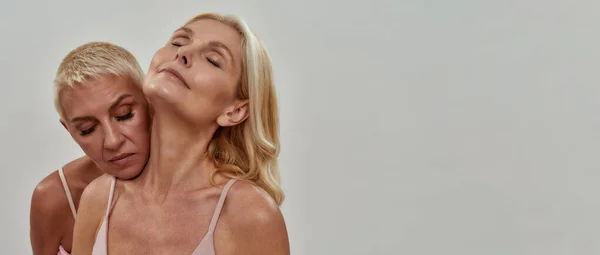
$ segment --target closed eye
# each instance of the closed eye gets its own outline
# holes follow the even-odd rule
[[[94,131],[96,126],[95,125],[90,128],[85,130],[80,131],[80,135],[83,136],[85,136],[93,132]]]
[[[131,112],[129,113],[121,116],[117,116],[114,118],[118,121],[123,121],[129,119],[130,119],[134,116],[133,112]]]
[[[220,68],[220,64],[217,62],[208,57],[206,57],[207,61],[209,62],[216,67]]]
[[[188,39],[184,37],[179,36],[174,38],[171,41],[171,45],[175,46],[176,47],[182,47],[184,44]]]

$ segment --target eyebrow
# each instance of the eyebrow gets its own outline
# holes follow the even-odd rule
[[[220,42],[216,41],[209,41],[208,44],[210,47],[221,48],[225,50],[231,59],[233,59],[233,55],[229,48],[227,46]]]
[[[192,30],[186,27],[182,27],[178,29],[173,32],[174,33],[175,33],[181,30],[182,31],[183,31],[191,35],[195,34],[194,33]]]
[[[125,99],[131,97],[133,97],[133,95],[129,94],[123,94],[113,102],[109,108],[109,111],[111,111],[116,107]],[[83,116],[81,117],[76,117],[71,119],[71,122],[84,121],[88,120],[92,120],[95,118],[88,116]]]
[[[234,58],[232,53],[230,49],[224,44],[218,41],[211,40],[206,44],[211,47],[221,48],[225,50],[231,59],[233,59]],[[194,31],[189,28],[184,26],[174,31],[173,33],[177,33],[179,31],[183,31],[189,35],[192,36],[194,35]]]

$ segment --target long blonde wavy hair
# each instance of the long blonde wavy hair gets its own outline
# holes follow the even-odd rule
[[[217,167],[217,171],[212,174],[211,181],[214,185],[214,178],[218,173],[231,178],[241,179],[251,181],[266,191],[279,206],[283,203],[284,195],[280,183],[280,176],[277,158],[280,150],[279,137],[279,130],[278,107],[270,59],[264,44],[250,29],[244,21],[236,16],[211,13],[205,13],[197,16],[188,21],[186,25],[199,20],[208,19],[219,21],[231,27],[239,32],[242,38],[242,69],[240,81],[237,91],[237,98],[243,100],[248,99],[249,115],[245,121],[235,126],[227,127],[219,127],[209,145],[208,154]]]

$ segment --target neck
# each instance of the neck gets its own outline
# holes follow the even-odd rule
[[[174,192],[178,193],[187,191],[209,185],[209,179],[212,173],[215,169],[214,163],[208,159],[207,154],[208,145],[214,132],[188,123],[183,123],[180,118],[173,114],[168,112],[156,112],[154,116],[151,132],[151,150],[149,159],[145,169],[139,179],[145,192],[155,199],[164,200],[169,194]]]
[[[80,171],[80,177],[82,181],[87,184],[91,183],[93,180],[100,176],[104,173],[93,160],[86,156],[84,156],[74,161],[80,169],[84,170],[85,171]]]

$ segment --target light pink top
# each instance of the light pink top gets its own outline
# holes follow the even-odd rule
[[[59,176],[60,178],[66,195],[74,218],[76,218],[76,211],[75,207],[70,190],[68,186],[67,181],[62,168],[58,170]],[[58,255],[70,255],[64,248],[61,244],[59,247]]]
[[[61,244],[59,247],[58,255],[70,255],[63,247]]]
[[[214,240],[214,231],[224,203],[230,187],[234,184],[235,180],[231,179],[225,186],[221,192],[220,197],[211,220],[208,231],[194,251],[191,255],[215,255]],[[108,232],[107,233],[108,225],[108,216],[110,212],[115,187],[116,179],[113,177],[110,188],[108,203],[106,212],[101,226],[98,232],[93,248],[92,255],[108,255],[108,242],[107,238]]]

